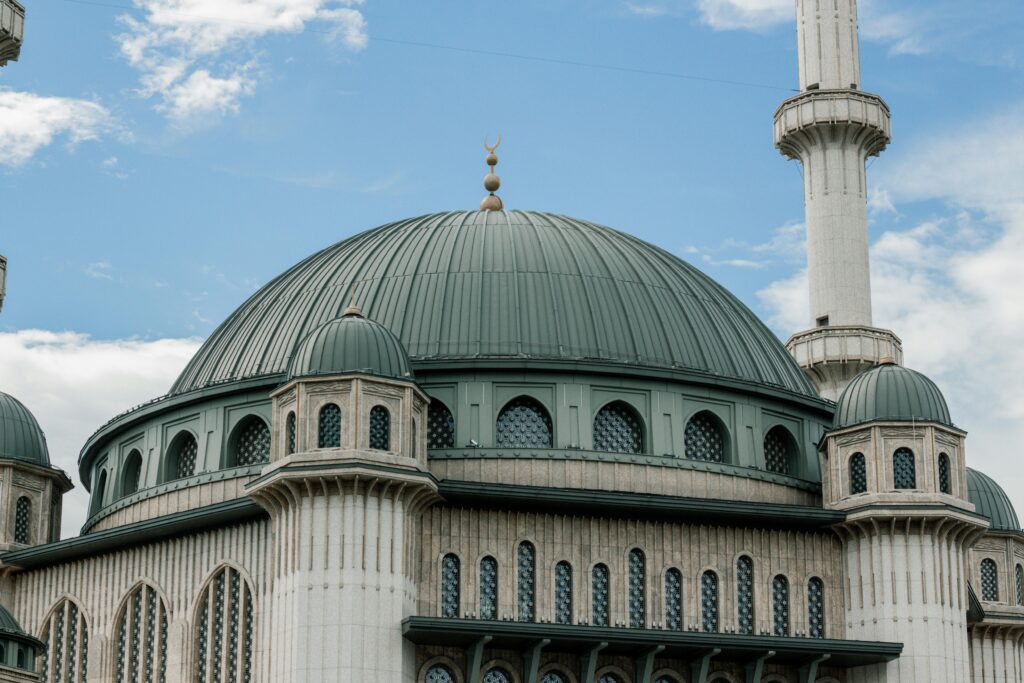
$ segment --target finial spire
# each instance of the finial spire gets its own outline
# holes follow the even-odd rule
[[[353,290],[349,305],[343,313],[343,317],[352,316],[363,317],[363,314],[361,310],[356,304],[356,297],[355,290]]]
[[[504,209],[502,200],[494,194],[500,187],[500,179],[494,172],[494,168],[498,162],[498,157],[494,152],[501,143],[501,137],[499,132],[495,145],[489,145],[486,136],[484,140],[484,146],[488,151],[486,162],[489,168],[489,172],[484,179],[484,187],[490,194],[481,201],[480,210],[485,211],[498,211]]]

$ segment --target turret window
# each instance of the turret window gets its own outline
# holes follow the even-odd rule
[[[133,449],[126,458],[122,478],[121,497],[126,497],[138,492],[140,482],[142,461],[141,454],[137,449]]]
[[[640,549],[632,549],[629,554],[629,623],[631,628],[644,628],[646,621],[646,598],[645,594],[646,578],[645,556]]]
[[[229,441],[229,455],[227,466],[249,466],[270,462],[271,435],[269,427],[261,418],[254,416],[249,416],[240,423]]]
[[[289,412],[286,421],[287,454],[290,455],[296,453],[296,416],[294,412]]]
[[[444,403],[436,399],[431,399],[428,411],[428,424],[427,445],[429,449],[449,449],[455,447],[455,421],[451,412]]]
[[[717,417],[706,410],[693,416],[686,425],[684,436],[684,450],[686,458],[714,462],[723,462],[725,458],[725,444],[724,429]]]
[[[754,633],[754,613],[753,592],[754,570],[752,558],[742,555],[737,561],[737,572],[736,576],[738,631],[741,635],[749,635]]]
[[[669,630],[681,631],[683,627],[682,610],[682,574],[677,568],[671,568],[666,571],[664,592],[665,600],[665,628]]]
[[[603,564],[596,564],[592,570],[592,584],[591,588],[592,600],[592,623],[596,626],[609,626],[609,618],[610,576],[608,567]]]
[[[789,431],[785,427],[775,426],[765,436],[763,446],[764,450],[765,464],[767,471],[785,475],[793,474],[796,468],[795,464],[797,447],[795,441]]]
[[[1015,570],[1016,592],[1016,597],[1017,605],[1024,606],[1024,566],[1017,564]]]
[[[945,453],[940,453],[938,460],[938,476],[939,492],[946,494],[951,494],[951,482],[950,461],[949,456]]]
[[[166,682],[168,623],[166,606],[151,586],[140,585],[129,594],[115,625],[117,647],[116,652],[116,683],[162,683]]]
[[[196,665],[194,683],[250,683],[252,679],[252,652],[254,636],[254,601],[251,588],[235,568],[225,567],[217,572],[201,595],[193,640],[196,654]]]
[[[984,559],[981,563],[980,569],[981,575],[982,599],[989,602],[995,602],[999,600],[998,572],[996,563],[991,559]]]
[[[456,555],[449,553],[442,558],[441,567],[441,616],[448,618],[457,618],[459,614],[460,594],[460,561]]]
[[[808,636],[812,638],[816,638],[820,639],[825,637],[824,592],[824,586],[823,582],[820,578],[814,577],[808,581]]]
[[[620,401],[615,401],[604,406],[596,415],[593,422],[593,434],[594,450],[601,451],[639,454],[643,452],[643,427],[639,416],[633,408],[624,402]]]
[[[386,451],[390,450],[390,413],[384,406],[378,405],[372,408],[370,412],[370,422],[369,445],[371,449]]]
[[[318,426],[318,448],[339,448],[341,445],[341,409],[335,404],[331,403],[322,407],[319,413]]]
[[[502,410],[498,418],[496,428],[498,448],[551,448],[553,444],[553,426],[550,416],[540,403],[530,397],[519,397],[507,404]]]
[[[188,478],[195,474],[198,452],[198,444],[195,436],[189,432],[181,432],[172,442],[168,451],[165,480],[170,480]]]
[[[718,576],[712,571],[706,571],[701,577],[701,624],[703,632],[717,632],[719,628],[719,613],[718,609],[719,599],[719,593]]]
[[[853,454],[849,461],[849,466],[850,494],[853,495],[867,492],[867,484],[866,461],[864,454],[858,452]]]
[[[572,567],[568,561],[561,561],[555,567],[555,622],[559,624],[571,624],[573,617],[573,584]]]
[[[105,469],[97,469],[98,479],[95,489],[92,493],[92,498],[90,504],[90,515],[94,515],[102,509],[104,501],[107,478],[107,473]]]
[[[494,620],[498,618],[498,567],[497,562],[493,557],[487,556],[480,561],[479,602],[480,619]]]
[[[774,577],[772,586],[773,590],[772,598],[773,614],[773,634],[776,636],[788,636],[790,631],[790,619],[789,612],[790,608],[789,585],[788,579],[782,575]]]
[[[517,558],[517,584],[518,620],[522,622],[531,622],[535,620],[536,595],[536,550],[531,542],[523,542],[518,545]]]
[[[455,679],[451,671],[448,667],[441,665],[432,665],[427,671],[424,679],[424,683],[455,683]]]
[[[64,683],[85,683],[88,677],[88,657],[89,635],[86,621],[76,603],[66,599],[61,601],[46,621],[42,629],[43,653],[39,672],[42,680]]]
[[[896,489],[916,489],[916,470],[915,457],[912,451],[906,448],[898,448],[893,455],[893,467],[894,485]]]
[[[16,508],[14,534],[14,543],[25,544],[30,543],[31,516],[31,502],[28,497],[20,496],[16,503]]]

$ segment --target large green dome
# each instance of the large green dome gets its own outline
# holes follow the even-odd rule
[[[983,473],[967,467],[968,500],[976,506],[976,513],[990,519],[990,530],[1019,532],[1021,528],[1016,512],[1008,496],[1002,487],[992,479]]]
[[[662,250],[629,235],[588,222],[553,214],[517,211],[475,212],[440,213],[390,224],[354,236],[305,259],[258,291],[215,330],[175,382],[171,393],[181,393],[224,382],[286,373],[291,355],[301,340],[319,325],[340,316],[354,295],[366,315],[397,334],[416,368],[423,363],[502,359],[558,361],[589,361],[670,369],[770,386],[806,396],[816,396],[810,384],[780,342],[753,313],[726,290],[692,266]]]
[[[47,446],[43,432],[32,413],[17,399],[0,391],[0,458],[11,458],[48,466],[50,463]]]
[[[884,364],[862,373],[852,380],[838,400],[834,420],[834,428],[839,429],[878,420],[933,422],[953,426],[946,401],[935,383],[919,372],[893,364]]]

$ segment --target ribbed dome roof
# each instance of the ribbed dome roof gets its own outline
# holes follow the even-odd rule
[[[988,476],[974,469],[967,468],[968,499],[976,508],[977,513],[989,519],[991,524],[990,529],[1001,531],[1020,531],[1021,529],[1017,515],[1009,498],[1001,486]]]
[[[946,401],[938,388],[927,376],[913,370],[892,364],[886,364],[871,369],[859,375],[850,383],[839,398],[834,419],[834,428],[842,428],[876,420],[937,422],[946,425],[953,426]]]
[[[389,330],[381,325],[358,314],[349,314],[321,325],[302,340],[292,357],[288,372],[289,379],[306,376],[360,372],[389,378],[412,379],[412,370],[408,355],[397,337]]]
[[[0,391],[0,458],[11,458],[48,466],[50,462],[45,437],[37,421],[30,411],[17,399]]]

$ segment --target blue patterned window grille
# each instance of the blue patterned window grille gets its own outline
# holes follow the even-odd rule
[[[451,671],[448,667],[438,664],[430,666],[425,675],[424,683],[454,683],[455,679]]]
[[[166,680],[166,648],[167,612],[166,607],[153,588],[146,585],[140,585],[131,591],[120,614],[115,628],[117,639],[116,683],[149,683]]]
[[[725,458],[725,441],[722,428],[717,417],[709,412],[705,411],[696,414],[687,423],[684,434],[684,450],[686,458],[714,462],[723,462]]]
[[[916,470],[915,457],[912,451],[906,448],[899,448],[894,452],[893,459],[894,485],[896,489],[916,489]]]
[[[608,567],[603,564],[596,564],[592,570],[592,584],[591,588],[592,598],[592,621],[594,626],[609,626],[609,618],[610,576]]]
[[[429,449],[443,449],[455,447],[455,421],[453,415],[446,405],[436,399],[431,399],[428,411],[428,432],[427,437]]]
[[[824,583],[820,578],[814,577],[808,581],[808,636],[812,638],[823,639],[825,635],[824,592]]]
[[[340,408],[334,404],[327,404],[321,408],[318,421],[318,448],[338,448],[341,444],[341,436],[342,420]]]
[[[168,465],[168,479],[181,479],[194,476],[198,453],[198,444],[196,438],[190,433],[184,433],[175,439],[172,443]]]
[[[499,667],[488,669],[483,678],[483,683],[512,683],[512,677],[507,671]]]
[[[622,679],[617,675],[613,673],[605,673],[600,676],[597,683],[622,683]]]
[[[849,461],[850,494],[853,495],[867,492],[867,484],[866,461],[864,454],[858,452],[853,454]]]
[[[16,503],[16,510],[14,532],[14,543],[25,544],[29,543],[31,526],[31,501],[26,496],[20,496]]]
[[[717,574],[711,571],[707,571],[702,575],[701,584],[701,595],[702,631],[707,632],[717,632],[719,628],[719,583]]]
[[[294,454],[296,451],[296,416],[294,412],[289,412],[286,420],[287,442],[287,454]]]
[[[139,488],[142,461],[141,454],[137,449],[133,449],[126,458],[124,468],[121,491],[121,497],[125,497],[133,494],[137,492]]]
[[[497,447],[502,448],[551,448],[553,444],[553,431],[551,418],[540,403],[530,397],[519,397],[507,404],[500,413],[497,422]]]
[[[982,591],[982,599],[986,601],[994,602],[999,600],[998,571],[996,563],[991,559],[985,558],[981,563],[980,567]]]
[[[1016,586],[1016,595],[1017,605],[1024,606],[1024,566],[1017,564],[1015,572]]]
[[[634,549],[629,552],[629,622],[631,628],[644,628],[646,624],[646,576],[645,557],[642,551],[638,549]]]
[[[676,678],[671,677],[667,675],[663,675],[655,679],[654,683],[680,683]]]
[[[637,412],[629,405],[621,401],[615,401],[604,406],[595,416],[593,424],[593,434],[594,450],[602,451],[639,454],[643,452],[643,425]]]
[[[254,626],[253,597],[251,588],[234,567],[224,567],[218,571],[208,585],[200,599],[200,606],[193,636],[198,659],[194,681],[198,683],[252,683],[252,651]]]
[[[946,494],[951,494],[951,482],[950,461],[949,456],[945,453],[940,453],[938,460],[938,474],[939,492]]]
[[[753,594],[754,568],[752,559],[747,556],[740,556],[737,561],[736,587],[737,593],[737,603],[738,633],[745,635],[750,635],[754,633],[754,609]]]
[[[536,593],[536,550],[531,542],[523,542],[518,545],[517,558],[517,594],[518,620],[522,622],[531,622],[535,620]]]
[[[558,672],[554,671],[548,671],[541,676],[540,683],[569,683],[569,680],[565,676]]]
[[[790,608],[789,585],[788,579],[784,575],[779,575],[773,578],[772,593],[773,619],[773,634],[776,636],[788,636],[790,631],[790,619],[789,612]]]
[[[268,426],[261,418],[253,417],[241,424],[234,442],[234,452],[232,456],[233,465],[246,466],[270,462],[271,434]]]
[[[44,650],[41,657],[39,673],[43,682],[50,683],[85,683],[88,676],[88,628],[84,617],[74,602],[64,599],[53,611],[43,627],[41,640],[44,644]]]
[[[671,568],[666,571],[664,592],[665,600],[665,628],[669,630],[683,630],[682,605],[682,575],[679,569]]]
[[[460,559],[455,555],[450,553],[443,556],[441,563],[441,616],[447,618],[455,618],[459,617],[460,593]]]
[[[371,449],[387,451],[390,450],[390,412],[383,406],[377,405],[372,408],[370,412],[369,424],[370,428],[369,437],[369,445]]]
[[[480,580],[479,584],[480,594],[480,619],[497,620],[498,602],[498,567],[497,562],[493,557],[487,556],[480,561]]]
[[[767,471],[786,475],[791,474],[796,451],[795,442],[788,430],[781,426],[775,426],[765,436],[763,445],[764,449],[765,463]]]
[[[569,562],[561,561],[555,566],[555,589],[554,593],[555,615],[555,622],[561,624],[571,624],[573,617],[573,589],[572,568]]]

